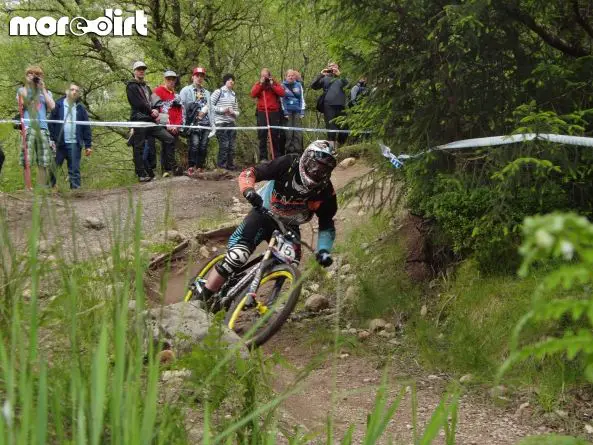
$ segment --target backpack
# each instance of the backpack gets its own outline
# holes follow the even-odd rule
[[[316,110],[321,113],[325,112],[324,111],[324,102],[326,94],[326,91],[324,91],[318,98],[316,104]]]
[[[321,113],[325,112],[324,111],[324,103],[326,95],[332,84],[336,79],[335,77],[330,80],[330,81],[328,86],[318,98],[316,104],[316,110]]]

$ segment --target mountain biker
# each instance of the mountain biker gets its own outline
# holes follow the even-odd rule
[[[244,170],[239,177],[239,183],[242,194],[254,207],[230,237],[225,258],[216,264],[208,276],[205,286],[196,284],[196,297],[201,300],[207,300],[222,287],[228,277],[246,263],[258,244],[265,240],[269,241],[276,227],[274,222],[259,210],[262,206],[268,209],[298,236],[300,232],[298,226],[307,222],[316,214],[319,224],[316,258],[317,262],[324,267],[330,266],[333,261],[330,253],[335,239],[335,227],[333,219],[337,211],[337,199],[330,177],[336,165],[336,155],[332,141],[318,140],[310,144],[301,155],[289,154]],[[263,180],[269,181],[258,193],[254,187],[256,183]],[[297,259],[300,259],[300,249],[296,246]]]

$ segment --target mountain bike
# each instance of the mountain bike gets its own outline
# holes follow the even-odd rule
[[[312,251],[311,247],[290,230],[274,215],[268,210],[262,207],[257,209],[275,222],[277,228],[273,233],[265,251],[249,261],[240,269],[229,277],[223,286],[208,302],[210,311],[226,310],[225,325],[244,338],[248,347],[256,347],[262,345],[278,331],[294,310],[301,292],[301,285],[297,251],[301,245]],[[185,296],[185,302],[196,298],[196,287],[204,285],[207,274],[216,264],[224,259],[226,252],[221,252],[206,261],[197,274],[190,281],[188,290]]]

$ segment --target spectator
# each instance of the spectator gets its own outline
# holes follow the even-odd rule
[[[183,109],[180,97],[175,91],[175,85],[177,81],[177,74],[171,70],[164,71],[164,84],[156,87],[152,95],[153,106],[158,108],[159,114],[158,123],[162,125],[166,125],[166,130],[173,136],[174,140],[173,144],[162,144],[161,157],[161,167],[164,179],[174,174],[180,174],[181,170],[176,166],[175,149],[179,136],[180,128],[173,125],[183,125]]]
[[[231,127],[235,126],[236,120],[240,113],[236,96],[234,90],[234,83],[235,79],[233,74],[225,74],[223,77],[223,86],[212,93],[211,99],[211,103],[214,110],[216,133],[219,144],[219,150],[217,162],[217,167],[230,170],[237,170],[233,160],[236,140],[236,130],[232,129],[225,129],[225,127]]]
[[[147,136],[145,140],[143,152],[143,157],[142,157],[144,164],[148,166],[153,171],[155,171],[157,166],[156,147],[155,138],[152,136]]]
[[[207,71],[202,67],[198,67],[193,70],[192,83],[182,89],[180,95],[185,113],[185,125],[198,125],[207,127],[214,123],[214,116],[211,104],[211,94],[203,85]],[[207,157],[208,141],[210,130],[206,129],[191,129],[187,131],[188,139],[188,169],[186,173],[189,176],[193,175],[196,170],[200,172],[204,170],[205,164]]]
[[[252,98],[257,98],[257,126],[280,126],[281,112],[280,98],[285,95],[285,91],[282,85],[277,83],[271,74],[268,68],[263,68],[260,73],[260,80],[252,87],[251,94]],[[280,130],[276,128],[272,129],[262,129],[258,130],[259,146],[259,153],[260,161],[268,160],[267,140],[271,136],[272,156],[276,157],[284,154],[279,152],[280,137]]]
[[[285,153],[301,153],[303,150],[303,135],[302,131],[295,130],[291,128],[301,127],[301,120],[304,116],[305,108],[303,85],[297,80],[298,72],[289,69],[286,73],[286,78],[282,84],[285,90],[285,94],[281,101],[286,125],[289,129],[285,130]]]
[[[53,165],[54,147],[49,134],[47,119],[47,112],[53,110],[55,103],[51,93],[45,87],[43,70],[37,66],[29,66],[25,72],[25,85],[17,90],[17,101],[22,101],[24,119],[31,119],[24,123],[26,131],[26,146],[28,162],[30,166],[34,155],[38,168],[37,183],[46,186],[51,182],[47,169]],[[25,166],[24,157],[24,150],[21,150],[20,162],[23,167]]]
[[[0,174],[2,169],[2,168],[5,158],[4,151],[3,153],[2,147],[0,144]]]
[[[367,81],[366,77],[361,77],[355,86],[351,88],[350,94],[350,98],[349,107],[352,107],[358,104],[362,97],[366,96],[368,93],[367,85]]]
[[[80,95],[80,89],[78,85],[74,83],[70,83],[69,87],[66,91],[66,95],[56,101],[56,105],[50,115],[50,120],[54,120],[63,121],[63,123],[50,123],[49,128],[51,137],[56,144],[56,164],[59,169],[66,159],[67,163],[69,180],[71,189],[78,189],[81,185],[80,166],[82,149],[84,145],[86,156],[90,156],[92,152],[92,137],[90,125],[78,125],[76,121],[89,121],[87,112],[83,105],[78,102]],[[54,172],[51,173],[51,183],[53,187],[57,181]]]
[[[148,170],[152,171],[156,170],[156,147],[155,140],[153,136],[147,136],[144,143],[143,151],[142,156],[142,160],[144,164]],[[127,143],[128,146],[133,147],[134,135],[134,128],[130,128]]]
[[[338,130],[340,129],[334,121],[335,118],[344,115],[344,111],[346,102],[346,96],[344,89],[348,84],[348,80],[340,77],[340,71],[337,63],[329,63],[327,67],[317,76],[311,85],[311,89],[323,89],[324,98],[322,106],[326,128],[332,130]],[[327,137],[329,141],[336,141],[341,144],[345,142],[346,138],[346,133],[340,133],[330,132]]]
[[[138,61],[133,64],[134,79],[128,82],[126,90],[128,100],[131,106],[131,115],[130,120],[133,122],[155,122],[159,115],[159,111],[152,108],[151,101],[152,91],[146,84],[144,79],[147,66],[142,61]],[[138,127],[134,129],[133,142],[133,151],[135,170],[140,182],[147,182],[152,180],[155,176],[151,165],[147,165],[143,160],[143,154],[145,146],[145,141],[147,137],[152,136],[160,140],[166,153],[174,153],[175,137],[163,127],[159,126],[156,127]]]

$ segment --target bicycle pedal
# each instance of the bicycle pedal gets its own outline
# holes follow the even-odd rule
[[[215,313],[219,312],[222,308],[221,302],[219,298],[213,296],[213,297],[209,299],[204,302],[206,309],[210,312]]]

